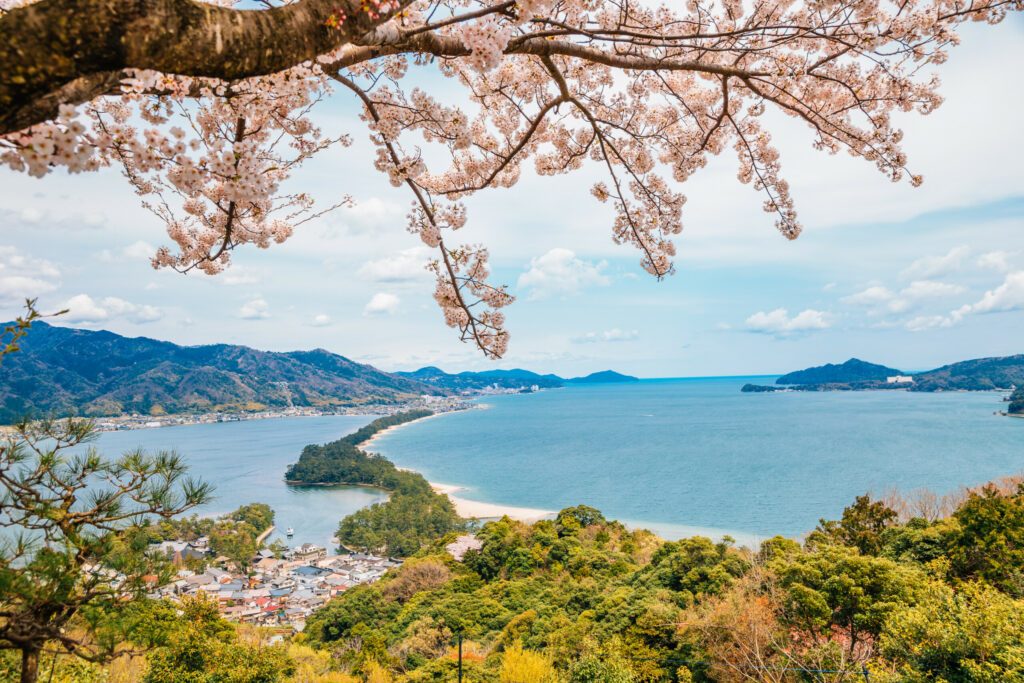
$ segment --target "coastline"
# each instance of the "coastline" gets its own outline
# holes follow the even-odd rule
[[[423,421],[452,413],[460,412],[473,409],[468,407],[439,412],[435,412],[432,414],[399,424],[389,426],[384,429],[377,432],[364,441],[356,445],[356,447],[365,450],[376,440],[381,436],[393,430],[396,430]]]
[[[530,523],[555,516],[557,511],[508,505],[470,500],[453,494],[467,489],[462,486],[429,482],[436,493],[447,495],[455,507],[457,513],[462,517],[470,519],[497,519],[506,516],[514,520]]]
[[[454,495],[457,492],[467,490],[464,486],[427,481],[435,492],[447,495],[455,507],[457,513],[462,517],[472,519],[497,519],[506,516],[518,521],[533,522],[556,515],[557,511],[476,501]],[[389,432],[407,427],[419,422],[466,410],[478,409],[473,407],[436,413],[397,425],[390,426],[376,433],[357,447],[368,450],[372,443],[381,436]],[[399,469],[412,472],[417,470],[395,466]]]

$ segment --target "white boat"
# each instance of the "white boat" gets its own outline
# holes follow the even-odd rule
[[[286,534],[289,538],[290,537],[294,535],[294,529],[290,527],[286,530]]]

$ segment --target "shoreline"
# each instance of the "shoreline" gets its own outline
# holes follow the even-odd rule
[[[460,516],[469,519],[499,519],[504,516],[519,521],[531,523],[542,519],[554,517],[557,511],[470,500],[453,494],[467,490],[466,486],[434,482],[427,480],[435,493],[447,495]],[[374,441],[389,432],[410,426],[416,423],[450,414],[480,408],[468,407],[458,410],[439,412],[400,424],[390,426],[376,433],[357,446],[367,451]],[[401,467],[396,464],[396,469],[423,474],[413,469]]]
[[[384,429],[377,432],[364,441],[356,445],[357,448],[365,450],[376,440],[383,435],[393,430],[395,430],[427,420],[453,413],[462,412],[473,409],[468,407],[439,412],[435,412],[430,415],[423,416],[410,421],[399,424],[389,426]]]
[[[467,490],[465,486],[429,482],[435,493],[447,495],[455,507],[456,511],[461,517],[480,520],[485,519],[499,519],[505,516],[517,521],[532,523],[540,520],[555,517],[557,511],[470,500],[453,494]]]

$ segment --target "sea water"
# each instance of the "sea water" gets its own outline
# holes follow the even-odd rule
[[[486,396],[475,401],[481,408],[414,423],[379,436],[370,447],[401,466],[417,470],[432,481],[464,486],[461,497],[487,502],[552,510],[585,503],[632,525],[649,527],[670,538],[697,533],[730,534],[744,542],[777,534],[796,536],[813,528],[820,517],[834,518],[860,493],[926,487],[942,493],[1024,470],[1024,420],[993,415],[1004,406],[998,393],[915,393],[902,391],[744,394],[738,390],[752,378],[704,378],[572,387],[519,395]],[[331,441],[371,421],[372,415],[308,418],[287,418],[106,433],[97,442],[108,455],[134,447],[175,449],[188,460],[193,474],[216,485],[216,499],[199,512],[216,515],[250,502],[268,503],[277,511],[277,538],[290,526],[295,528],[294,542],[328,543],[343,516],[387,497],[383,491],[347,487],[288,487],[283,473],[305,444]]]

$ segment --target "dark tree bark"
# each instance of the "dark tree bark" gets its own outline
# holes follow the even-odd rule
[[[389,17],[387,13],[372,19],[357,0],[301,0],[278,8],[259,10],[228,9],[190,0],[44,0],[0,14],[0,134],[8,133],[54,118],[61,103],[79,104],[111,91],[126,68],[147,69],[170,74],[231,80],[276,73],[359,39]],[[327,26],[328,19],[340,10],[347,15],[338,27]]]
[[[35,649],[26,649],[22,651],[22,663],[20,679],[20,683],[36,683],[38,678],[38,671],[40,651]]]

